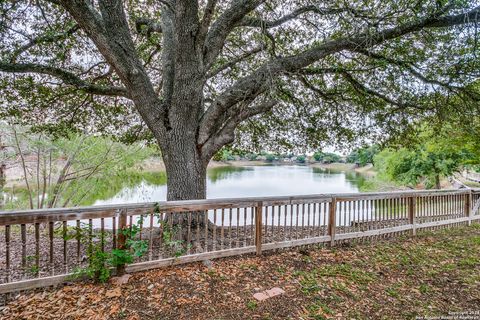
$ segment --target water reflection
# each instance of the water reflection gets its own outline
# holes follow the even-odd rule
[[[94,192],[91,192],[88,197],[84,199],[82,205],[90,205],[100,203],[129,203],[128,201],[112,202],[113,199],[133,199],[139,197],[145,188],[166,187],[167,179],[165,172],[131,172],[127,175],[117,176],[107,180],[99,179],[95,184],[95,188]],[[141,202],[150,201],[147,195],[144,200],[134,201],[137,202]]]
[[[248,174],[244,171],[254,171],[253,167],[240,167],[230,166],[227,166],[223,167],[219,167],[213,168],[208,170],[207,175],[209,181],[214,182],[225,179],[234,179],[246,174]]]

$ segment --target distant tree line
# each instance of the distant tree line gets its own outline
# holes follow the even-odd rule
[[[223,148],[214,156],[213,160],[218,161],[231,161],[240,160],[255,161],[278,162],[282,162],[303,163],[310,162],[333,163],[345,162],[342,156],[335,153],[318,151],[312,155],[288,153],[277,153],[262,151],[258,153],[250,152],[239,149],[231,148]]]

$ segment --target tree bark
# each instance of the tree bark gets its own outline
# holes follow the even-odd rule
[[[206,195],[206,168],[207,164],[201,157],[195,145],[194,140],[189,141],[188,137],[177,136],[169,142],[170,146],[167,150],[164,150],[163,156],[166,168],[167,176],[167,201],[181,200],[205,199]]]
[[[437,189],[441,189],[440,178],[439,174],[436,174],[435,177],[435,188]]]
[[[2,210],[6,201],[5,200],[4,188],[6,183],[6,173],[5,175],[6,170],[6,166],[4,163],[0,163],[0,210]]]
[[[3,156],[4,149],[5,151],[5,146],[3,146],[2,141],[1,132],[0,134],[0,192],[4,191],[3,190],[3,188],[6,182],[6,164],[2,161],[5,161],[2,159],[4,155]]]
[[[166,168],[167,176],[167,201],[181,200],[202,199],[206,199],[206,170],[208,162],[204,160],[196,146],[196,141],[186,133],[174,135],[170,134],[170,138],[168,142],[168,148],[163,150],[163,157]],[[199,211],[177,212],[173,214],[167,214],[164,222],[175,227],[171,231],[172,239],[182,240],[184,244],[187,244],[189,230],[192,243],[197,234],[205,237],[205,228],[211,232],[213,225],[208,219],[208,210],[203,210]]]

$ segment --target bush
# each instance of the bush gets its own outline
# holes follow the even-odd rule
[[[256,160],[258,156],[257,154],[253,153],[249,153],[245,156],[247,160],[252,161]]]
[[[226,149],[222,149],[214,155],[213,160],[216,161],[231,161],[235,160],[235,158],[232,153],[228,150]]]
[[[322,152],[315,152],[313,156],[314,160],[318,162],[322,161],[324,156],[326,155]]]
[[[296,161],[300,163],[305,163],[306,161],[306,156],[304,155],[301,155],[297,156],[297,157]]]
[[[275,161],[277,159],[275,155],[273,154],[267,154],[266,157],[266,161],[271,162]]]
[[[342,160],[340,156],[334,153],[332,153],[326,152],[328,153],[320,152],[315,152],[313,156],[314,160],[318,162],[326,163],[330,163],[341,162],[341,160]]]

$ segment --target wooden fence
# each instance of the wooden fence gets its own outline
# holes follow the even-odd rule
[[[136,239],[143,241],[146,247],[146,253],[124,268],[131,272],[190,262],[249,253],[260,254],[266,250],[321,243],[332,244],[357,238],[385,237],[407,232],[415,234],[418,229],[470,223],[480,220],[480,190],[449,190],[346,194],[325,194],[304,196],[181,201],[93,207],[5,212],[0,213],[0,293],[4,293],[41,287],[62,283],[70,279],[72,272],[87,265],[87,251],[94,246],[106,251],[124,246],[125,237],[122,231],[137,227]]]

